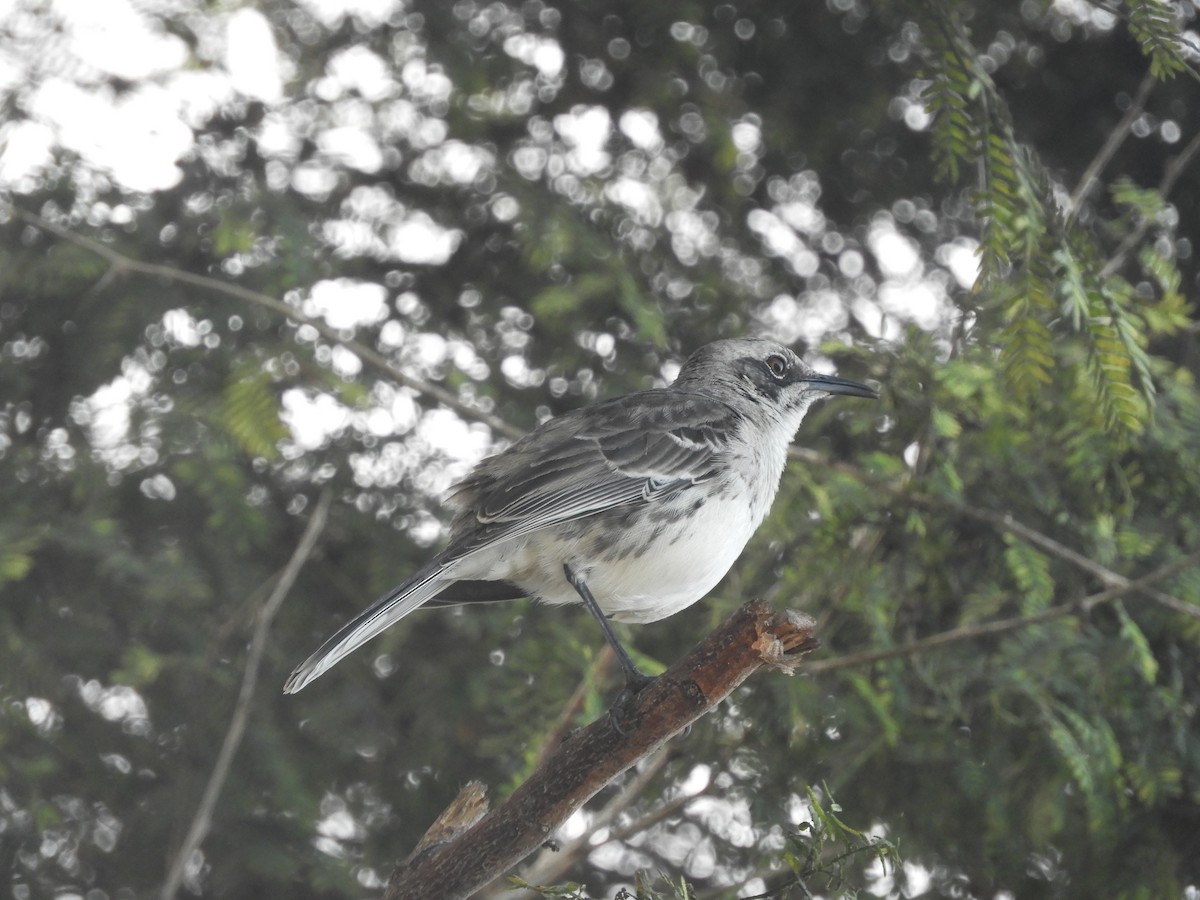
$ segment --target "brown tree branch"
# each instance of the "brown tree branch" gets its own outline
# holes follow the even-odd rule
[[[257,683],[257,679],[271,624],[276,613],[314,549],[325,525],[333,493],[327,488],[322,494],[293,553],[270,595],[259,609],[238,696],[223,743],[185,838],[174,858],[160,893],[161,900],[173,900],[182,881],[187,865],[208,834],[213,813],[246,728]]]
[[[619,702],[608,715],[566,737],[560,747],[499,807],[462,835],[397,869],[390,880],[384,900],[452,900],[464,898],[522,860],[545,841],[579,807],[621,773],[649,755],[720,702],[760,667],[767,664],[790,672],[802,655],[814,648],[812,619],[795,612],[775,613],[764,603],[753,601],[744,605],[686,656],[626,703]]]
[[[485,787],[481,782],[472,781],[464,785],[451,803],[437,818],[423,836],[411,854],[399,865],[398,870],[410,865],[438,846],[457,839],[485,815],[489,806]]]

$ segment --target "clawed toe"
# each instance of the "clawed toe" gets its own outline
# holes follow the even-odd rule
[[[637,697],[643,690],[656,680],[654,676],[649,676],[637,670],[633,673],[627,673],[626,683],[614,701],[610,710],[610,714],[614,726],[620,734],[625,735],[637,723],[633,708]]]

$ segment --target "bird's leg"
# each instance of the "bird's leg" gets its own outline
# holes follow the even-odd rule
[[[637,693],[654,679],[639,670],[615,634],[610,624],[583,578],[568,563],[564,563],[564,572],[568,581],[579,595],[587,609],[600,625],[609,644],[612,648],[624,673],[626,681],[626,691],[632,695]]]

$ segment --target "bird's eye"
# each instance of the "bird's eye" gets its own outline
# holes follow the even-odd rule
[[[776,378],[781,378],[787,373],[789,366],[787,359],[783,356],[779,354],[772,354],[766,358],[765,363],[771,374]]]

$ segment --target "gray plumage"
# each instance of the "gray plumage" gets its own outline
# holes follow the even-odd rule
[[[449,543],[430,562],[343,627],[291,674],[284,691],[295,693],[362,644],[422,604],[444,605],[529,596],[549,604],[580,603],[580,595],[563,572],[567,564],[590,589],[604,614],[618,621],[651,623],[698,601],[724,576],[764,518],[776,494],[790,443],[812,401],[833,393],[873,398],[875,392],[862,384],[815,373],[788,348],[771,340],[739,339],[713,342],[694,352],[670,387],[633,393],[573,411],[546,422],[508,448],[483,462],[453,490],[449,500],[459,511],[451,526]]]

